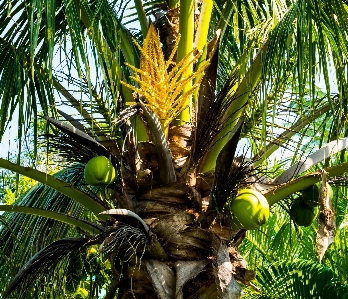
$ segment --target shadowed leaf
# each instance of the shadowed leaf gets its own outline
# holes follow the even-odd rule
[[[102,145],[94,139],[84,132],[80,130],[73,126],[68,125],[63,122],[49,117],[43,116],[44,120],[45,119],[51,123],[56,127],[60,129],[60,130],[68,135],[72,138],[84,145],[89,145],[89,147],[94,148],[96,152],[100,155],[104,155],[104,156],[108,157],[111,155],[109,151]]]
[[[244,119],[241,119],[230,134],[230,138],[224,147],[221,151],[217,159],[215,173],[214,182],[212,190],[211,208],[217,207],[220,211],[228,199],[228,197],[238,183],[233,175],[234,171],[235,171],[233,163],[235,157],[235,153],[241,132]]]

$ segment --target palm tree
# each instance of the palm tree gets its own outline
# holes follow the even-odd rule
[[[11,0],[0,4],[0,51],[1,137],[14,114],[18,114],[18,137],[20,145],[25,138],[29,121],[33,119],[34,141],[38,142],[38,116],[44,117],[48,127],[44,135],[49,153],[54,153],[63,168],[53,176],[0,158],[1,167],[37,180],[39,184],[15,201],[15,205],[1,205],[2,214],[0,267],[3,273],[0,282],[4,290],[3,297],[60,298],[70,296],[84,282],[88,282],[90,299],[98,294],[98,288],[106,288],[106,298],[153,298],[240,298],[241,288],[237,281],[251,287],[255,272],[247,268],[238,248],[247,230],[235,224],[232,206],[238,191],[247,187],[263,193],[275,214],[278,206],[287,209],[302,190],[322,181],[317,243],[321,260],[334,233],[332,211],[325,181],[342,183],[348,167],[345,157],[346,140],[346,116],[347,2],[338,0],[284,1],[219,1],[205,0],[133,1],[135,13],[126,17],[127,5],[121,1],[60,1]],[[105,186],[93,186],[86,183],[84,173],[86,163],[96,156],[107,156],[116,170],[117,180]],[[91,260],[88,250],[99,250],[104,259],[96,260],[95,273],[87,278],[82,276]],[[335,75],[338,92],[333,96],[330,72]],[[327,91],[318,93],[317,80],[322,77]],[[138,20],[141,30],[129,29],[132,18]],[[278,167],[273,167],[270,159],[275,152]],[[65,107],[75,108],[75,117],[66,111]],[[278,156],[282,148],[286,149],[287,158]],[[237,146],[240,140],[249,146]]]

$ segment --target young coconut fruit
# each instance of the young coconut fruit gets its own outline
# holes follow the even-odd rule
[[[315,184],[304,190],[301,191],[303,200],[308,206],[313,207],[317,207],[319,204],[319,189],[318,185]],[[329,192],[329,197],[332,198],[333,196],[333,191],[331,186],[327,183],[326,185],[327,189],[328,194]]]
[[[305,201],[301,199],[299,200],[295,200],[292,205],[290,211],[290,215],[292,219],[297,225],[306,227],[311,225],[311,224],[317,215],[318,213],[318,208],[309,206],[304,202]]]
[[[85,167],[84,172],[84,177],[87,184],[94,186],[106,186],[114,182],[116,176],[116,172],[110,160],[104,156],[96,156],[89,160]]]
[[[236,229],[238,228],[242,228],[250,230],[257,229],[262,225],[268,221],[269,215],[269,205],[265,197],[259,192],[255,190],[251,189],[244,189],[239,191],[236,198],[232,201],[230,207],[232,212],[234,216],[233,221],[232,228]]]

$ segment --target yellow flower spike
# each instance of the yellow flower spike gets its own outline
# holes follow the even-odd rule
[[[132,86],[125,82],[121,81],[121,83],[137,93],[144,98],[145,103],[148,108],[155,113],[161,123],[162,127],[166,131],[171,122],[186,108],[185,103],[186,99],[192,95],[195,90],[199,87],[201,80],[195,83],[189,91],[182,93],[185,85],[204,72],[209,63],[208,61],[201,66],[196,72],[192,72],[187,76],[187,69],[192,69],[192,64],[202,55],[202,51],[195,54],[195,51],[188,53],[180,62],[175,65],[172,60],[177,50],[179,39],[176,42],[168,61],[165,61],[159,37],[153,24],[151,24],[142,47],[135,41],[134,42],[141,52],[140,69],[126,63],[126,66],[134,72],[134,75],[130,77],[133,81],[138,83],[139,87]],[[174,67],[169,71],[170,66],[174,64]]]

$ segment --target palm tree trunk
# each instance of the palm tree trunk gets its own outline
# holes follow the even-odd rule
[[[122,285],[117,298],[162,298],[240,298],[241,288],[235,279],[243,280],[241,273],[246,273],[245,264],[236,247],[229,247],[238,231],[232,231],[228,229],[226,220],[221,219],[207,228],[203,229],[198,217],[200,211],[199,207],[199,201],[190,187],[183,183],[178,182],[167,185],[147,187],[139,191],[133,200],[135,204],[135,211],[149,226],[152,236],[143,255],[139,254],[144,249],[140,248],[129,262],[124,264]],[[156,243],[161,249],[154,250]],[[249,279],[255,276],[249,275]],[[161,255],[157,253],[162,250]]]

